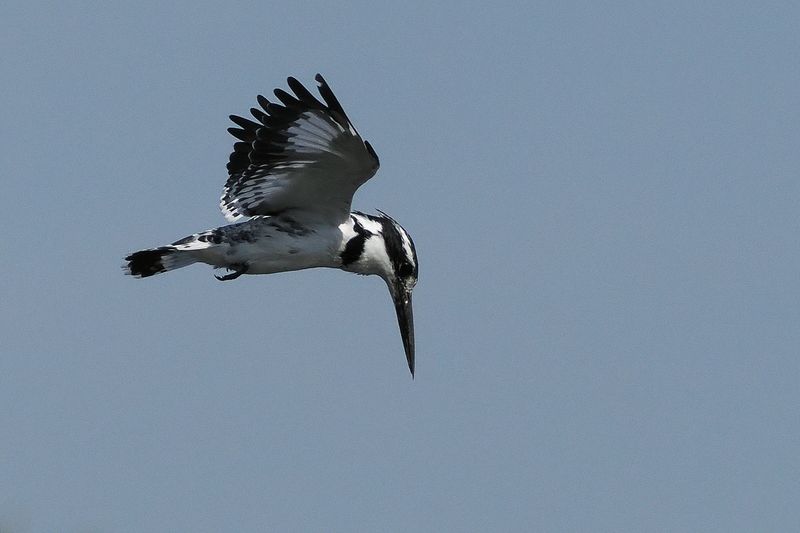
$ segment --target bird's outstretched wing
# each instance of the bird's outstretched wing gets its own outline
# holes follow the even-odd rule
[[[234,221],[244,217],[275,214],[290,209],[305,211],[341,223],[349,217],[351,200],[357,188],[374,175],[379,165],[379,159],[369,143],[363,141],[322,76],[318,73],[315,77],[323,103],[294,78],[289,77],[287,82],[294,95],[277,88],[274,93],[282,105],[271,102],[259,94],[258,101],[262,109],[252,108],[251,113],[257,122],[233,115],[229,118],[240,127],[227,130],[241,142],[236,142],[227,167],[229,175],[220,202],[221,210],[228,220]]]

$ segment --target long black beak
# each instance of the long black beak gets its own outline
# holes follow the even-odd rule
[[[413,316],[411,292],[406,290],[403,286],[393,292],[393,297],[403,344],[409,368],[413,379],[415,370],[415,355],[414,332]]]

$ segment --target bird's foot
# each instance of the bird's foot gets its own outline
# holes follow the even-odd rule
[[[248,265],[244,264],[234,264],[225,268],[232,273],[221,276],[215,274],[215,278],[220,281],[226,281],[233,280],[239,277],[244,274],[248,271]]]

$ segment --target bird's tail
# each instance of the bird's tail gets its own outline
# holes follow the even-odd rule
[[[135,252],[127,256],[123,265],[123,269],[126,274],[141,278],[148,277],[153,275],[187,266],[198,261],[192,250],[179,249],[175,246],[163,246],[158,248],[143,250]]]

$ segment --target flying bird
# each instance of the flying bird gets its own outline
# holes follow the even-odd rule
[[[391,217],[380,211],[376,215],[350,210],[355,191],[377,172],[380,160],[369,142],[362,139],[323,77],[317,73],[315,78],[321,101],[292,76],[286,80],[293,94],[279,88],[273,91],[278,103],[259,95],[257,100],[260,107],[249,110],[255,121],[235,115],[229,117],[238,126],[227,129],[237,139],[227,165],[228,175],[220,201],[221,212],[231,224],[193,234],[169,245],[134,252],[127,256],[123,268],[129,275],[144,278],[197,263],[205,263],[228,273],[214,276],[221,281],[230,281],[246,274],[267,274],[318,267],[329,267],[363,275],[379,275],[386,283],[394,303],[408,366],[413,378],[415,370],[414,330],[411,295],[418,278],[418,261],[413,241],[407,232]]]

